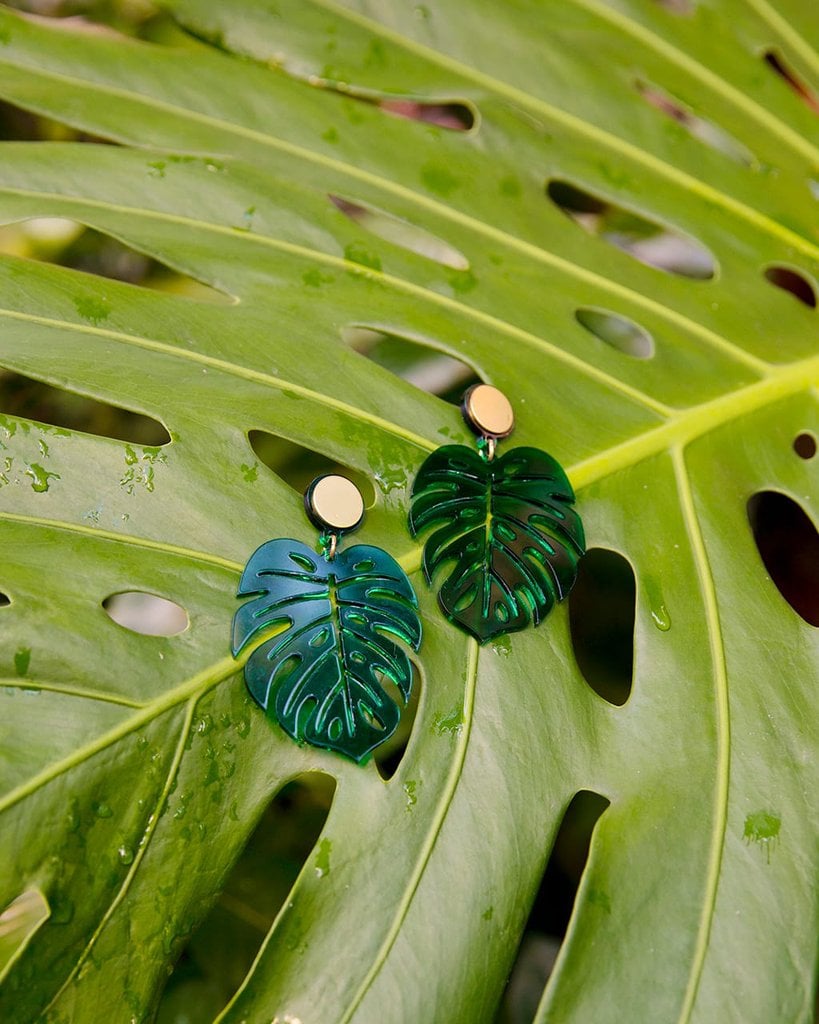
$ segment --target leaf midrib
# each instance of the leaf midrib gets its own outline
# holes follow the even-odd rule
[[[671,453],[680,504],[691,547],[703,602],[714,679],[717,735],[717,764],[712,841],[707,870],[706,891],[690,970],[678,1024],[687,1024],[691,1018],[705,961],[715,909],[727,826],[731,736],[727,670],[715,586],[689,480],[682,446],[676,446]]]
[[[630,467],[665,450],[686,446],[705,434],[742,415],[747,415],[811,386],[819,388],[819,355],[772,372],[769,377],[675,416],[673,419],[568,467],[567,474],[577,492],[614,473]],[[0,510],[0,519],[45,526],[140,546],[196,559],[241,573],[243,567],[238,563],[204,552],[179,547],[133,535],[123,535],[80,524],[9,512]],[[420,569],[423,545],[414,545],[410,550],[395,559],[408,574]],[[434,450],[434,446],[425,443],[426,450]]]

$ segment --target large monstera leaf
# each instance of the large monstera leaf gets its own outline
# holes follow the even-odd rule
[[[414,591],[402,570],[388,554],[373,546],[360,545],[338,552],[331,561],[296,540],[276,539],[261,546],[252,556],[242,576],[238,595],[251,598],[234,614],[233,649],[235,655],[272,628],[285,627],[254,648],[245,666],[245,679],[253,697],[294,739],[339,752],[359,762],[396,731],[402,709],[384,688],[381,680],[391,680],[406,704],[412,690],[412,668],[408,654],[390,639],[391,634],[416,651],[422,638]]]
[[[32,907],[29,929],[8,958],[0,1008],[2,1020],[92,1023],[111,1005],[123,1020],[149,1021],[165,977],[276,791],[299,772],[327,772],[339,785],[323,834],[321,871],[309,860],[222,1021],[491,1021],[562,815],[577,790],[592,790],[611,802],[596,827],[567,937],[535,1017],[542,1022],[809,1022],[813,1011],[816,930],[817,633],[767,574],[747,511],[763,492],[775,492],[816,529],[819,485],[809,442],[817,433],[817,117],[817,6],[798,0],[427,0],[422,6],[393,0],[166,0],[191,37],[177,45],[143,44],[85,28],[0,13],[0,97],[118,144],[3,143],[0,164],[0,219],[70,218],[115,238],[212,288],[214,302],[186,299],[17,258],[0,258],[0,363],[10,370],[162,420],[172,439],[158,450],[5,416],[0,493],[3,691],[2,907]],[[550,450],[568,472],[590,548],[621,553],[636,577],[631,697],[620,707],[601,698],[578,667],[565,603],[542,624],[481,648],[442,617],[420,571],[421,551],[405,529],[412,478],[431,450],[467,440],[458,410],[366,359],[349,344],[350,328],[392,335],[461,359],[514,400],[517,444]],[[250,552],[273,536],[311,542],[298,494],[255,459],[248,431],[272,432],[370,476],[377,494],[360,537],[398,559],[418,591],[424,628],[419,708],[409,745],[393,777],[291,741],[252,704],[228,645],[237,582]],[[108,619],[100,602],[125,589],[157,593],[186,607],[190,627],[173,638],[134,635]],[[657,244],[675,250],[697,239],[697,265],[646,265]]]
[[[572,507],[574,492],[557,460],[537,449],[518,447],[491,461],[463,445],[445,445],[428,457],[418,472],[413,488],[410,527],[415,536],[433,526],[438,527],[425,544],[423,565],[426,578],[432,582],[438,569],[449,565],[449,572],[438,595],[443,611],[481,642],[539,623],[558,601],[565,599],[576,580],[578,559],[584,553],[584,535],[581,521]]]

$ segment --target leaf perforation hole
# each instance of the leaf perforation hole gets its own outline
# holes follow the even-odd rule
[[[10,597],[5,593],[0,591],[0,608],[8,607],[12,604]]]
[[[810,460],[817,454],[817,440],[815,435],[809,431],[804,431],[795,437],[793,444],[793,450],[799,457],[805,460]]]
[[[765,490],[753,494],[747,504],[747,514],[755,543],[765,569],[782,597],[803,620],[814,627],[819,627],[819,534],[815,525],[801,506],[794,499],[779,491]]]
[[[155,448],[161,447],[171,442],[171,435],[163,424],[147,415],[83,393],[73,382],[67,386],[28,376],[0,366],[0,413],[50,426]],[[141,455],[135,455],[137,460],[141,460]]]
[[[353,482],[361,493],[366,508],[372,508],[376,500],[374,484],[368,475],[357,469],[344,464],[332,456],[303,446],[281,436],[257,429],[251,429],[248,433],[248,440],[253,452],[260,462],[301,496],[316,477],[327,474],[335,474],[345,476]],[[241,469],[244,479],[252,484],[258,478],[258,465],[242,464]]]
[[[200,302],[227,305],[235,304],[235,298],[216,289],[153,256],[148,255],[116,236],[68,218],[39,217],[10,223],[0,227],[0,254],[30,259],[64,267],[107,280],[113,280],[150,290],[180,296]],[[112,309],[110,300],[89,288],[87,293],[74,296],[74,303],[80,317],[96,325],[108,317]]]
[[[373,760],[382,779],[386,782],[393,777],[404,757],[417,720],[421,689],[421,674],[414,660],[410,658],[413,675],[409,699],[405,698],[400,688],[385,673],[380,673],[380,682],[388,697],[398,707],[402,709],[399,723],[394,733],[386,740],[373,750]]]
[[[338,93],[348,99],[375,107],[389,116],[418,122],[458,133],[470,133],[478,130],[479,123],[479,115],[476,107],[469,102],[457,99],[428,100],[407,96],[378,94],[347,84],[343,85],[327,80],[318,83],[321,88]]]
[[[819,97],[810,89],[793,68],[781,52],[774,49],[768,49],[762,55],[765,64],[781,78],[790,88],[814,113],[819,114]]]
[[[569,619],[572,647],[576,663],[584,679],[599,696],[617,707],[625,704],[631,693],[633,677],[635,615],[636,611],[636,584],[634,571],[628,560],[619,553],[605,548],[590,548],[579,563],[577,580],[569,598]]]
[[[610,803],[606,798],[592,791],[581,790],[573,797],[562,818],[526,922],[495,1024],[521,1024],[535,1019],[544,988],[551,974],[574,912],[577,893],[586,869],[594,828]],[[612,898],[606,893],[593,890],[587,896],[587,902],[598,903],[610,912]]]
[[[655,85],[636,80],[634,84],[638,93],[650,106],[659,111],[681,126],[694,138],[738,163],[752,167],[757,161],[751,151],[721,127],[691,111],[680,101]]]
[[[431,344],[361,325],[351,325],[341,330],[342,340],[359,354],[420,390],[456,405],[460,405],[463,392],[474,384],[484,382],[474,367],[463,360]]]
[[[162,992],[157,1019],[164,1022],[185,1020],[189,1024],[211,1024],[241,986],[279,912],[285,908],[298,875],[312,863],[317,875],[322,876],[333,870],[331,840],[320,840],[335,795],[336,781],[324,772],[302,773],[283,786],[268,805],[258,809],[251,832],[226,875],[217,898],[191,933]]]
[[[7,973],[29,944],[36,933],[49,918],[51,911],[46,897],[39,888],[33,887],[22,892],[11,901],[0,914],[0,980]]]
[[[434,125],[455,132],[469,133],[475,130],[478,123],[477,109],[463,101],[454,100],[437,102],[405,98],[386,97],[379,100],[377,104],[385,113],[398,117]]]
[[[189,625],[189,618],[185,609],[175,602],[155,594],[142,591],[122,591],[108,596],[102,602],[103,609],[116,624],[132,632],[147,636],[167,637],[177,635],[185,631]]]
[[[350,200],[334,194],[329,194],[330,201],[343,215],[363,229],[384,240],[422,257],[458,271],[468,270],[470,265],[466,256],[449,243],[421,227],[363,202]]]
[[[717,264],[713,254],[700,242],[688,235],[673,229],[564,179],[551,179],[546,186],[547,195],[557,208],[589,234],[610,244],[642,263],[661,271],[695,280],[710,280],[715,276]]]
[[[628,356],[643,360],[652,358],[655,353],[655,346],[653,337],[647,330],[628,318],[610,311],[591,307],[584,307],[575,311],[575,318],[583,328],[614,349]]]
[[[763,271],[764,278],[776,287],[787,292],[800,302],[810,308],[816,308],[817,304],[816,288],[804,273],[792,267],[780,265],[771,265]]]

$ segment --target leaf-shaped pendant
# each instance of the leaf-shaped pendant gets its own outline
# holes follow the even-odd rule
[[[440,527],[425,541],[424,570],[428,582],[444,563],[455,562],[439,593],[439,602],[446,615],[482,643],[494,637],[525,628],[531,620],[536,626],[569,591],[576,580],[578,559],[584,554],[585,539],[581,520],[572,506],[576,496],[561,466],[553,457],[534,447],[517,447],[492,460],[463,445],[447,445],[433,452],[423,464],[413,486],[410,528],[414,536],[433,526]]]
[[[275,539],[260,546],[250,558],[242,576],[238,596],[250,598],[236,612],[233,623],[233,652],[235,656],[253,640],[277,630],[254,649],[245,665],[245,680],[254,699],[294,740],[337,751],[360,763],[394,732],[402,710],[382,684],[383,676],[394,683],[406,704],[412,688],[412,667],[408,655],[393,637],[417,651],[422,637],[416,599],[408,578],[394,559],[378,547],[359,545],[335,554],[331,559],[292,539]]]

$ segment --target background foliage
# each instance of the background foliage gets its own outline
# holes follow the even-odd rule
[[[357,0],[169,0],[163,5],[41,5],[60,22],[0,13],[0,97],[7,141],[0,162],[1,261],[0,508],[3,536],[2,893],[2,1019],[91,1022],[113,1004],[125,1020],[253,1021],[513,1020],[518,1021],[811,1021],[816,958],[817,514],[817,105],[819,16],[798,0],[574,0],[412,4]],[[347,466],[371,505],[359,538],[399,557],[421,597],[425,636],[417,667],[419,700],[395,746],[365,769],[289,742],[250,704],[228,646],[238,573],[252,549],[272,536],[314,542],[298,494],[316,470]],[[514,400],[519,423],[513,442],[548,448],[568,467],[591,548],[575,596],[543,625],[480,649],[442,619],[419,571],[420,551],[405,529],[409,484],[427,452],[466,434],[453,401],[477,377],[500,385]],[[128,618],[111,598],[127,590],[166,598],[157,617]],[[567,918],[593,823],[597,822],[573,913],[546,991],[540,992]]]

